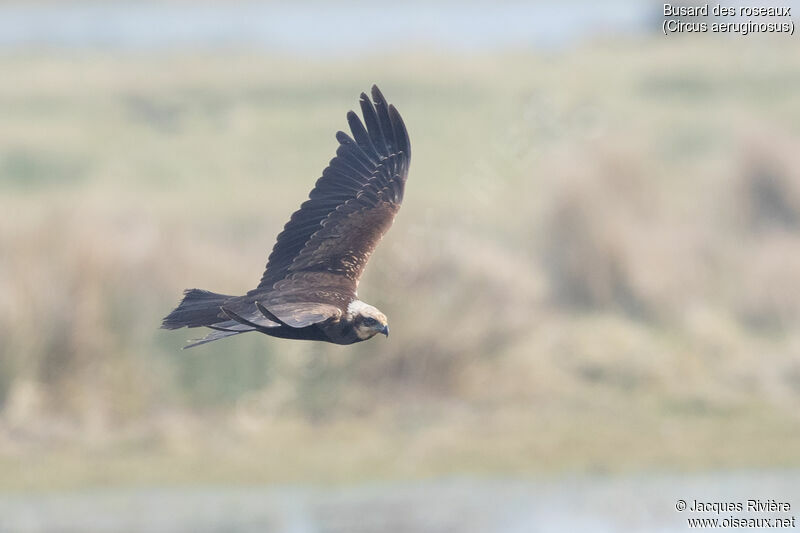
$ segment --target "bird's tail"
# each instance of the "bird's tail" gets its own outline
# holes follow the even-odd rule
[[[164,318],[161,327],[165,329],[177,329],[183,327],[195,327],[208,326],[228,320],[221,312],[220,308],[231,296],[219,294],[199,289],[189,289],[184,292],[184,297],[178,306],[168,316]]]

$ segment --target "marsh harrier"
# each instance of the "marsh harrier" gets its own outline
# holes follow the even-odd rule
[[[198,289],[186,290],[182,301],[162,322],[164,329],[206,327],[214,330],[204,338],[191,342],[186,348],[251,331],[257,331],[274,337],[322,341],[345,345],[366,340],[379,333],[389,336],[387,317],[376,308],[358,299],[357,290],[359,280],[370,257],[382,237],[392,224],[401,204],[410,161],[410,142],[406,128],[397,110],[387,103],[377,86],[372,86],[372,100],[363,92],[359,100],[364,122],[351,110],[347,115],[352,137],[341,131],[335,134],[339,144],[336,154],[315,184],[308,198],[292,216],[278,236],[258,286],[243,296],[229,296]]]

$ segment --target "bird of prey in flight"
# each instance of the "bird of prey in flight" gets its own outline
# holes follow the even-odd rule
[[[336,154],[315,184],[308,198],[292,216],[278,236],[258,286],[243,296],[229,296],[198,289],[186,290],[182,301],[163,321],[162,328],[169,329],[207,327],[214,330],[204,338],[194,341],[185,348],[248,332],[255,331],[279,338],[313,340],[346,345],[366,340],[379,333],[388,336],[389,330],[386,316],[376,308],[358,299],[357,290],[359,279],[375,247],[391,225],[401,205],[410,161],[410,143],[406,127],[394,106],[388,104],[377,86],[372,86],[372,100],[363,92],[359,99],[364,122],[351,110],[347,115],[352,137],[341,131],[335,134],[339,144]]]

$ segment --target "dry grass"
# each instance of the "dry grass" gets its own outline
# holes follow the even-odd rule
[[[551,470],[606,470],[799,465],[800,440],[800,163],[794,155],[800,142],[800,57],[789,40],[683,43],[605,43],[552,56],[452,57],[421,56],[306,65],[256,55],[143,57],[2,57],[0,69],[18,82],[0,89],[0,290],[0,471],[6,488],[72,486],[76,484],[331,480],[383,477],[418,477],[459,472],[522,474]],[[390,316],[393,337],[348,348],[277,341],[257,336],[231,339],[186,353],[178,350],[187,335],[156,329],[185,286],[239,294],[257,281],[273,238],[333,152],[333,130],[344,127],[344,110],[375,80],[406,117],[414,144],[414,162],[404,209],[370,265],[361,293]]]

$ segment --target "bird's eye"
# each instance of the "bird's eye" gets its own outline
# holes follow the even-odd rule
[[[366,325],[371,327],[377,325],[377,320],[373,318],[368,318],[370,317],[366,318],[364,322],[365,324]]]

